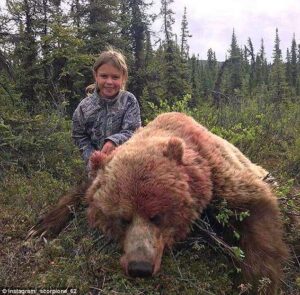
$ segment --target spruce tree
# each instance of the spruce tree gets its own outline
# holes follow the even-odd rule
[[[217,68],[217,62],[215,52],[210,48],[209,47],[207,54],[207,62],[205,66],[205,74],[206,78],[204,77],[206,81],[206,92],[205,90],[203,94],[207,99],[211,94],[212,90],[213,90],[216,78],[218,66]]]
[[[296,42],[295,35],[294,33],[291,48],[291,61],[290,59],[291,65],[291,80],[290,82],[293,87],[296,88],[297,81],[299,69],[297,63],[297,46]]]
[[[297,75],[296,90],[297,95],[300,95],[300,44],[298,44],[297,59]]]
[[[230,48],[229,53],[230,64],[229,71],[230,79],[229,77],[229,81],[230,93],[234,93],[235,90],[240,88],[242,84],[242,76],[241,78],[242,70],[242,58],[241,51],[237,43],[237,39],[235,33],[235,31],[233,30]]]
[[[188,28],[187,11],[185,6],[184,9],[184,13],[182,18],[181,27],[181,45],[180,43],[181,49],[181,55],[183,59],[187,59],[189,56],[189,51],[188,38],[191,38],[192,36],[189,32]]]
[[[173,43],[173,37],[174,35],[172,31],[172,27],[175,21],[173,16],[174,14],[173,10],[170,7],[170,5],[175,1],[173,0],[161,0],[161,6],[160,15],[162,16],[163,22],[163,29],[166,43]]]
[[[15,1],[7,0],[7,8],[11,19],[14,25],[17,30],[16,35],[17,42],[13,44],[14,46],[14,55],[13,60],[14,66],[19,69],[16,73],[17,91],[20,91],[22,100],[26,103],[28,111],[35,113],[38,109],[40,102],[35,87],[39,83],[41,75],[41,70],[38,64],[38,43],[36,39],[37,31],[37,24],[36,5],[35,1],[29,0],[23,0]]]
[[[140,102],[142,96],[146,81],[145,80],[145,42],[151,43],[149,29],[150,23],[149,16],[145,12],[149,5],[143,0],[123,0],[121,1],[123,9],[121,15],[122,39],[126,40],[127,44],[127,51],[132,52],[131,61],[131,65],[129,66],[130,70],[130,75],[129,88],[136,96]],[[148,40],[146,41],[146,36],[147,34]]]
[[[195,107],[196,106],[198,101],[199,101],[200,95],[200,82],[199,67],[198,58],[193,54],[190,60],[191,78],[190,77],[191,89],[191,98],[190,105],[191,107]]]
[[[182,82],[183,94],[187,94],[187,93],[191,94],[192,90],[191,89],[190,80],[191,76],[189,66],[190,68],[189,61],[189,47],[188,40],[191,36],[189,33],[187,15],[187,11],[185,6],[184,9],[184,13],[182,18],[181,27],[181,37],[180,48],[181,60],[179,60],[180,74],[180,79]]]
[[[280,40],[278,32],[278,30],[276,27],[276,31],[275,42],[273,52],[273,63],[272,65],[270,81],[271,85],[270,84],[272,91],[272,97],[274,102],[280,102],[283,98],[286,85],[285,78],[284,65],[282,59],[282,53],[280,47]]]
[[[291,55],[289,50],[287,47],[286,58],[286,65],[285,63],[286,73],[285,71],[286,80],[289,86],[292,86],[292,72],[291,68],[292,70],[291,63]]]
[[[118,47],[118,43],[119,37],[117,33],[118,31],[117,25],[118,17],[118,0],[88,0],[84,8],[86,22],[81,31],[81,37],[84,41],[86,45],[86,52],[88,53],[97,55],[102,51],[109,45],[116,46]]]
[[[246,59],[249,53],[250,57],[250,67],[249,71],[250,71],[249,75],[249,79],[248,84],[250,94],[251,96],[256,85],[257,67],[256,63],[256,59],[254,51],[254,47],[251,38],[248,38],[248,42],[247,40],[248,45],[245,49],[247,54]]]
[[[80,29],[84,24],[84,17],[83,19],[84,13],[84,5],[83,0],[71,0],[70,5],[70,11],[69,15],[70,19],[77,30],[81,30]]]
[[[256,76],[255,83],[256,87],[259,86],[267,85],[268,84],[268,80],[269,72],[268,65],[266,57],[265,49],[264,45],[264,41],[265,40],[261,39],[261,46],[259,51],[257,55],[256,56]]]
[[[163,57],[164,57],[163,76],[164,91],[163,98],[167,99],[170,104],[174,103],[177,98],[181,98],[190,89],[187,89],[189,85],[188,81],[184,80],[184,75],[182,69],[182,61],[180,51],[180,49],[174,40],[174,35],[172,31],[172,26],[174,23],[173,12],[170,6],[173,2],[173,0],[161,0],[161,9],[160,14],[163,20],[163,28],[165,39],[163,43],[164,52]]]

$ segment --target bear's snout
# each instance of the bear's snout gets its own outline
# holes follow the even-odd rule
[[[134,277],[148,277],[152,276],[153,272],[153,268],[152,264],[146,261],[130,261],[128,265],[128,272],[129,276]]]
[[[154,275],[159,271],[164,247],[164,241],[159,228],[153,225],[148,221],[138,216],[135,216],[132,221],[131,225],[127,229],[123,243],[123,248],[124,254],[120,259],[121,265],[127,275],[133,277],[148,277]]]

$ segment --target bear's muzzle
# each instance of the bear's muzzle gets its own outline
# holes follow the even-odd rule
[[[160,270],[161,260],[164,248],[164,244],[161,232],[159,228],[143,218],[139,216],[135,216],[132,221],[126,232],[126,235],[124,239],[123,248],[124,254],[121,258],[121,264],[126,274],[132,277],[148,277],[154,275]]]

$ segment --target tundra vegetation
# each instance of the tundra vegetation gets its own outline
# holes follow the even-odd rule
[[[51,239],[45,238],[25,241],[26,234],[41,213],[57,201],[59,196],[80,181],[84,172],[83,163],[76,148],[71,141],[70,129],[72,112],[84,95],[84,88],[92,82],[91,66],[98,53],[109,45],[121,49],[127,57],[130,73],[127,89],[136,95],[142,108],[143,123],[147,123],[159,113],[173,110],[187,113],[214,132],[234,144],[254,162],[258,163],[271,172],[278,185],[274,187],[280,203],[286,234],[285,238],[290,248],[290,258],[284,269],[284,277],[280,294],[299,294],[300,284],[299,268],[300,240],[300,46],[293,37],[289,48],[283,53],[280,47],[280,32],[274,27],[274,46],[272,59],[267,61],[263,40],[259,49],[255,50],[250,37],[243,47],[239,46],[234,30],[229,43],[226,61],[217,61],[213,49],[208,49],[206,61],[189,53],[188,41],[190,37],[187,12],[182,17],[181,32],[176,36],[172,29],[174,23],[171,0],[162,0],[160,14],[156,16],[149,13],[149,5],[145,1],[113,0],[78,1],[6,0],[6,7],[0,11],[0,223],[1,256],[0,285],[14,287],[76,288],[80,294],[249,294],[252,285],[238,280],[240,274],[234,257],[244,258],[241,249],[231,247],[219,240],[192,236],[164,256],[160,274],[150,279],[132,279],[124,276],[119,265],[120,252],[117,246],[107,240],[98,232],[88,228],[84,211],[74,212],[75,217],[59,236]],[[217,220],[225,226],[232,217],[243,219],[247,216],[247,212],[237,216],[223,204],[215,204],[218,209]],[[150,25],[154,17],[160,17],[163,24],[163,35],[160,39],[152,34]],[[203,220],[198,226],[212,237],[210,225]],[[267,278],[260,281],[259,291],[262,295],[269,282]]]

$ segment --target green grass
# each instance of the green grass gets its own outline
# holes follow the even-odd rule
[[[161,271],[157,276],[147,279],[135,279],[129,278],[124,275],[119,263],[121,252],[117,245],[110,243],[98,232],[88,228],[84,211],[77,213],[76,217],[62,233],[56,239],[34,239],[25,241],[26,234],[46,204],[54,203],[58,196],[66,189],[69,184],[53,179],[47,174],[39,172],[30,179],[16,173],[12,170],[2,182],[1,193],[2,206],[0,211],[1,243],[1,256],[0,285],[13,287],[60,288],[76,288],[80,294],[137,294],[232,294],[240,294],[242,286],[247,289],[247,282],[240,282],[236,280],[239,276],[232,261],[221,252],[215,250],[206,243],[201,243],[193,247],[188,243],[178,246],[172,251],[166,251],[163,258]],[[286,275],[283,286],[282,294],[297,294],[299,286],[299,276],[296,253],[292,253],[291,260],[286,266],[285,271]],[[289,216],[291,212],[300,208],[298,199],[291,203],[282,203],[288,242],[293,246],[294,251],[299,240]],[[290,181],[288,186],[282,188],[278,194],[283,201],[290,196],[299,192]]]

